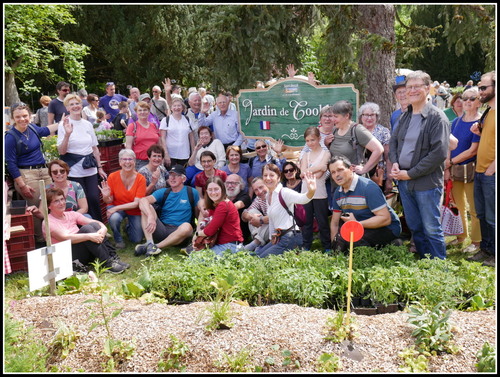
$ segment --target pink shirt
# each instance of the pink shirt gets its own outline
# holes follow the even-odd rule
[[[73,211],[67,211],[63,213],[63,219],[59,219],[55,217],[50,214],[48,216],[49,222],[49,226],[51,233],[55,230],[64,230],[70,234],[74,234],[78,233],[79,229],[78,224],[84,224],[85,217],[81,213]],[[46,238],[46,234],[45,219],[42,223],[42,231],[45,238]],[[51,240],[52,244],[54,244],[62,241],[55,238],[51,235]]]

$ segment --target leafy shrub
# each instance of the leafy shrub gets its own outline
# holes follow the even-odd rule
[[[482,350],[477,353],[476,357],[478,358],[478,362],[476,365],[478,372],[492,372],[492,373],[496,372],[496,352],[494,348],[487,342],[483,344]]]

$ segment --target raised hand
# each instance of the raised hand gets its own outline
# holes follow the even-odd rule
[[[107,182],[108,181],[103,180],[99,186],[98,187],[101,192],[103,196],[110,197],[111,195],[111,190]]]
[[[62,121],[65,132],[69,136],[73,131],[73,126],[70,122],[69,120],[69,116],[65,115],[64,114],[61,120]]]
[[[165,92],[166,93],[171,93],[172,86],[171,81],[169,78],[165,78],[163,84]]]
[[[289,64],[286,69],[288,74],[289,79],[290,78],[293,78],[297,72],[294,67],[294,64]]]

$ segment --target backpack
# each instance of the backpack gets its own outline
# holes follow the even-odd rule
[[[193,131],[189,118],[185,115],[183,115],[184,117],[187,121],[191,132]],[[166,116],[166,127],[168,130],[169,122],[170,115],[168,116]]]
[[[289,215],[293,218],[295,223],[300,227],[304,226],[306,222],[306,212],[304,206],[300,204],[294,204],[294,213],[292,214],[290,210],[288,208],[283,198],[280,190],[279,194],[278,194],[281,205],[285,208]]]
[[[364,148],[360,147],[360,145],[357,139],[355,131],[358,125],[356,122],[350,129],[350,138],[349,143],[356,152],[356,157],[357,161],[352,161],[350,162],[356,165],[361,164],[364,162]],[[335,127],[333,131],[334,138],[335,136],[338,131],[339,130]]]
[[[27,148],[27,144],[24,143],[19,136],[15,131],[11,129],[7,131],[6,130],[6,134],[10,134],[11,135],[15,138],[16,142],[16,151],[17,155],[20,155],[23,147]],[[40,143],[40,146],[42,153],[44,152],[43,143],[40,136],[36,130],[34,125],[30,123],[29,122],[28,126],[35,134],[38,138]]]
[[[194,196],[192,190],[194,189],[190,186],[186,186],[189,199],[192,211],[191,219],[190,223],[193,227],[194,230],[196,228],[195,223],[195,209]],[[172,191],[171,188],[167,188],[165,191],[163,196],[160,202],[158,202],[154,203],[153,207],[155,210],[157,214],[158,218],[160,218],[161,212],[166,201],[171,191]]]

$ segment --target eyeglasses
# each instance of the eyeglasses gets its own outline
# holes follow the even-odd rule
[[[427,85],[425,84],[422,84],[418,85],[406,86],[406,89],[410,91],[413,90],[418,90],[424,87],[425,86]]]
[[[372,117],[376,117],[378,115],[376,114],[362,114],[362,116],[368,118]]]
[[[98,101],[98,99],[91,99],[91,101],[99,102]]]
[[[134,158],[121,158],[120,160],[127,162],[132,161],[134,161]]]
[[[54,169],[56,170],[52,170],[51,172],[53,175],[62,174],[66,174],[66,170],[64,169]]]
[[[264,145],[260,146],[256,146],[255,149],[258,150],[262,149],[263,148],[267,148],[267,145]]]
[[[282,171],[286,174],[296,171],[295,170],[294,168],[288,168],[290,169],[285,169]]]
[[[488,87],[495,86],[493,85],[485,85],[478,87],[479,92],[480,91],[485,91]]]
[[[461,98],[463,102],[467,101],[468,101],[468,100],[473,102],[474,101],[478,98],[476,97],[463,97]]]

